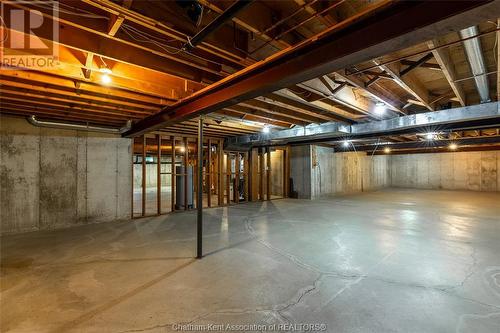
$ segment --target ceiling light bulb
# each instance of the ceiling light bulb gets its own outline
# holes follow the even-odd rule
[[[109,85],[112,81],[111,77],[107,74],[103,74],[101,77],[101,82],[106,85]]]
[[[381,101],[377,102],[375,106],[374,111],[377,115],[383,115],[385,112],[385,106],[386,106],[384,102],[379,102]]]
[[[265,125],[267,126],[265,126],[262,128],[262,132],[266,134],[270,132],[270,130],[269,126]]]
[[[451,143],[449,146],[449,149],[452,150],[456,150],[458,147],[459,146],[455,143]]]
[[[392,150],[388,147],[385,147],[384,149],[384,153],[390,153],[391,151]]]
[[[435,134],[433,133],[427,133],[425,136],[426,139],[429,140],[433,140],[435,138]]]
[[[343,141],[342,145],[344,146],[342,147],[349,147],[350,142],[348,140],[344,140],[346,141]]]
[[[185,147],[181,146],[180,148],[180,152],[183,153],[185,152]]]

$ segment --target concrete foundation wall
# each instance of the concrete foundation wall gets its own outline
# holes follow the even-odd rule
[[[293,191],[296,191],[298,194],[298,198],[303,199],[312,199],[311,186],[311,172],[312,168],[311,159],[311,146],[307,145],[302,146],[290,146],[290,176],[293,182]]]
[[[389,160],[387,156],[370,156],[365,153],[345,152],[347,153],[335,153],[333,148],[318,146],[313,146],[312,184],[312,198],[316,198],[336,194],[353,193],[373,190],[389,186]]]
[[[90,223],[103,222],[130,217],[132,177],[131,170],[131,140],[111,135],[89,133],[80,131],[40,128],[30,125],[25,119],[2,116],[0,122],[0,233],[11,233],[58,228]]]
[[[394,187],[405,187],[431,189],[469,190],[478,191],[500,191],[500,151],[484,151],[482,152],[456,152],[450,153],[395,155],[391,156],[391,185]]]

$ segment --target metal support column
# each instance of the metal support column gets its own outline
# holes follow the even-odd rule
[[[198,148],[197,179],[198,183],[197,198],[197,258],[200,259],[202,258],[202,248],[203,226],[203,206],[202,202],[203,198],[202,192],[203,184],[203,117],[200,116],[199,120],[198,129]]]
[[[161,144],[162,142],[161,135],[157,134],[156,136],[157,142],[157,214],[160,215],[161,213],[161,184]]]

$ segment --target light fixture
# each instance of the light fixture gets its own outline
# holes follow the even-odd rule
[[[109,85],[112,81],[111,77],[107,74],[103,74],[101,77],[101,82],[106,85]]]
[[[456,150],[458,147],[459,146],[455,143],[452,143],[447,147],[451,150]]]
[[[391,151],[392,150],[388,147],[385,147],[384,149],[384,153],[390,153]]]
[[[183,153],[185,152],[185,147],[183,146],[180,147],[180,152]]]
[[[426,139],[429,140],[434,140],[435,138],[435,134],[433,133],[427,133],[425,136]]]
[[[349,147],[350,141],[346,140],[344,141],[343,141],[342,145],[344,145],[342,146],[346,148]]]
[[[378,115],[383,115],[385,112],[385,108],[386,104],[383,102],[380,101],[375,104],[374,112]]]
[[[262,128],[262,132],[266,134],[270,132],[270,127],[267,125],[266,125]]]
[[[102,72],[101,78],[101,82],[106,85],[109,85],[112,81],[110,74],[112,74],[112,71],[106,66],[100,69],[101,74]]]

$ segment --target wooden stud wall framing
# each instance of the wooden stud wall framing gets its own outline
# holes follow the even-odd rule
[[[268,147],[266,147],[266,188],[267,200],[271,200],[271,159],[270,148]]]
[[[203,162],[204,170],[203,177],[206,188],[198,189],[196,177],[193,173],[193,193],[205,192],[207,196],[207,207],[213,207],[215,203],[212,197],[212,185],[218,206],[236,204],[240,202],[240,196],[244,195],[245,201],[266,200],[271,200],[272,196],[271,157],[271,147],[256,148],[248,152],[223,151],[223,140],[219,139],[207,138],[205,141],[207,152],[203,154]],[[195,153],[197,149],[189,151],[189,143],[198,142],[185,136],[178,137],[174,135],[166,136],[158,133],[153,135],[139,137],[134,140],[136,144],[134,154],[132,154],[132,177],[134,177],[134,159],[140,155],[142,159],[140,163],[142,176],[141,183],[141,198],[135,202],[134,197],[134,185],[132,181],[132,205],[131,214],[132,218],[139,217],[159,215],[166,212],[162,211],[162,200],[165,199],[162,194],[162,174],[168,174],[168,172],[162,173],[162,157],[170,148],[171,178],[171,185],[170,211],[176,211],[176,203],[175,197],[177,182],[177,176],[181,176],[185,190],[188,186],[188,166],[195,163],[190,158],[191,154]],[[147,175],[148,169],[146,159],[148,152],[152,154],[156,153],[156,170],[157,174],[156,181],[156,189],[157,195],[155,199],[157,208],[155,212],[148,214],[147,207]],[[290,147],[279,147],[283,152],[283,198],[289,197],[290,175]],[[176,172],[177,152],[181,146],[185,150],[181,156],[184,167],[184,171],[181,175]],[[184,206],[179,209],[186,210],[190,209],[188,202],[188,193],[187,189],[184,193]],[[203,204],[204,200],[200,202],[196,199],[196,205]],[[211,151],[213,146],[217,146],[215,151]],[[163,141],[170,139],[170,144]],[[236,164],[233,172],[232,163]],[[231,182],[233,190],[231,195]],[[242,177],[244,182],[239,182]],[[140,206],[140,213],[137,211]]]
[[[223,179],[224,181],[223,170],[223,157],[224,159],[222,147],[223,149],[223,142],[221,139],[218,143],[217,152],[218,150],[218,202],[219,206],[223,206],[224,202],[224,184]]]
[[[208,207],[211,207],[211,195],[212,175],[212,170],[211,166],[212,162],[211,145],[212,143],[210,139],[208,139],[208,143],[207,162],[206,171],[207,177],[206,175],[207,193],[207,201]]]

